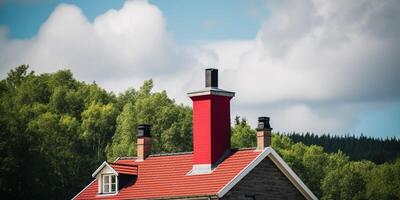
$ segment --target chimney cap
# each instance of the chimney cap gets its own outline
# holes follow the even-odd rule
[[[148,124],[141,124],[137,126],[139,127],[138,128],[137,137],[151,137],[151,126]]]
[[[205,84],[206,88],[211,87],[218,88],[218,69],[212,68],[209,68],[205,69]]]
[[[234,97],[236,93],[224,90],[218,88],[218,69],[212,68],[208,68],[206,69],[205,70],[205,86],[207,87],[201,90],[187,93],[187,94],[190,98],[195,97],[209,95],[213,95],[230,97]]]
[[[272,130],[272,129],[269,122],[270,120],[270,118],[269,117],[261,116],[263,117],[259,117],[258,120],[258,125],[256,129],[258,131]]]

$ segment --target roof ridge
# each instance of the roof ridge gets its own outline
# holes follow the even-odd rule
[[[237,151],[246,150],[254,150],[257,148],[255,147],[245,147],[241,148],[236,148],[231,150],[239,150]]]
[[[166,153],[152,154],[148,156],[150,157],[154,157],[169,156],[179,155],[192,154],[193,152],[191,151],[189,152],[178,152],[170,153]],[[118,157],[120,158],[116,161],[121,160],[131,160],[136,159],[138,158],[134,156],[130,157],[132,156],[127,156],[125,157]]]
[[[193,151],[190,151],[186,152],[180,152],[164,153],[153,154],[149,155],[149,157],[153,157],[168,156],[180,155],[191,154],[193,153]],[[138,158],[134,156],[126,156],[124,157],[120,157],[115,161],[122,160],[133,160]],[[235,150],[239,151],[246,150],[254,150],[257,148],[255,147],[245,147],[243,148],[233,148],[230,150]]]
[[[132,164],[118,163],[110,163],[108,164],[114,165],[118,165],[127,166],[138,167],[138,165],[136,164]]]
[[[180,155],[191,154],[194,152],[192,151],[188,152],[190,151],[186,152],[182,152],[166,153],[162,153],[149,155],[149,157],[153,157],[166,156]]]

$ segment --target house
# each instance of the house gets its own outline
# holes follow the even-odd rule
[[[139,125],[137,136],[137,157],[122,157],[113,162],[103,162],[92,175],[94,180],[72,199],[191,199],[195,200],[226,199],[261,200],[268,199],[318,199],[271,147],[271,129],[268,116],[258,118],[257,137],[257,148],[231,149],[230,142],[231,129],[230,116],[230,100],[236,94],[218,88],[218,71],[214,69],[206,69],[206,88],[199,91],[188,93],[193,102],[193,152],[150,155],[151,149],[151,130],[149,125]]]

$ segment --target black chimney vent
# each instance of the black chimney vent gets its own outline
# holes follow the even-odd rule
[[[218,71],[217,69],[209,68],[205,70],[206,74],[206,87],[213,87],[218,88]]]
[[[258,120],[258,125],[256,129],[258,131],[268,130],[272,130],[272,128],[270,126],[269,122],[270,118],[268,117],[259,117]]]
[[[137,137],[151,137],[151,129],[150,125],[146,124],[142,124],[138,125],[138,128]]]

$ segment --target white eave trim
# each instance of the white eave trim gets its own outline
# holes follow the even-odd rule
[[[106,166],[111,169],[111,170],[114,174],[118,175],[118,172],[113,169],[105,160],[96,170],[92,175],[93,178],[95,178],[100,171]]]
[[[218,191],[217,195],[220,199],[237,184],[241,180],[251,171],[263,160],[268,156],[269,156],[274,163],[287,177],[302,194],[308,199],[316,200],[318,199],[301,180],[294,172],[275,151],[271,147],[267,147],[251,162],[238,174],[220,190]]]

